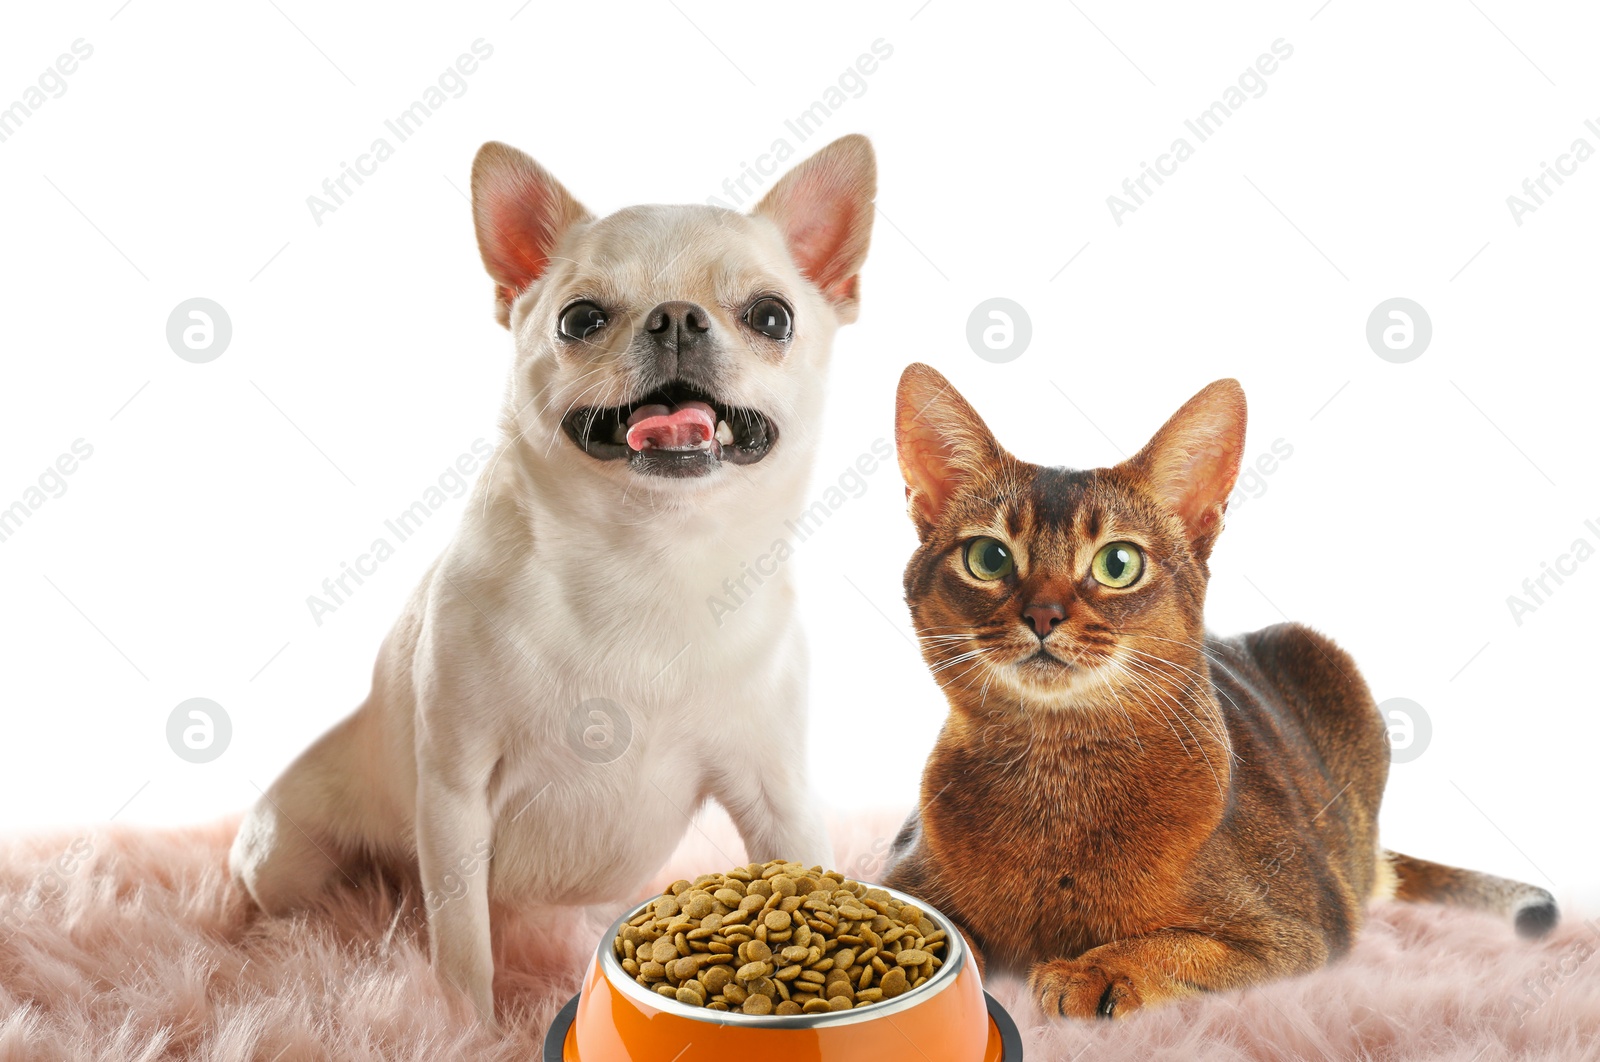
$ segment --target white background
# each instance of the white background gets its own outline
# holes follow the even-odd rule
[[[1250,396],[1250,457],[1284,439],[1294,452],[1231,517],[1214,561],[1208,620],[1224,633],[1295,617],[1334,635],[1359,659],[1379,699],[1410,697],[1432,718],[1432,743],[1393,773],[1382,824],[1393,847],[1536,881],[1593,909],[1600,878],[1591,850],[1600,559],[1586,564],[1518,626],[1506,599],[1600,522],[1594,467],[1596,229],[1600,161],[1589,161],[1517,226],[1505,200],[1600,119],[1593,11],[1491,0],[1394,5],[1345,0],[1152,11],[1109,4],[808,3],[786,13],[747,3],[457,4],[448,9],[108,0],[13,10],[0,41],[0,102],[19,97],[79,37],[94,53],[0,148],[4,386],[0,393],[0,507],[14,502],[79,437],[94,453],[0,550],[4,677],[0,831],[104,822],[198,823],[244,808],[284,763],[363,696],[377,643],[461,512],[455,500],[319,628],[305,600],[495,424],[510,342],[495,322],[462,191],[476,146],[500,138],[530,151],[598,212],[641,201],[702,202],[782,137],[801,155],[848,131],[869,133],[880,155],[880,208],[859,322],[839,334],[817,491],[891,429],[892,388],[904,363],[924,359],[948,374],[1024,459],[1089,468],[1129,454],[1190,394],[1217,376],[1237,376]],[[836,804],[907,807],[944,706],[909,641],[899,577],[914,540],[890,464],[795,559],[814,649],[813,745],[857,750],[882,737],[893,753],[814,756],[816,786]],[[494,54],[343,206],[316,225],[305,202],[480,37]],[[209,365],[182,362],[165,342],[167,314],[195,295],[221,302],[233,320],[232,346]],[[165,743],[167,714],[196,695],[221,702],[234,724],[231,747],[211,764],[184,763]],[[1408,365],[1379,360],[1363,335],[1370,311],[1395,295],[1421,302],[1433,320],[1432,345]],[[1032,317],[1032,345],[1008,365],[979,360],[964,336],[972,307],[995,295],[1018,301]],[[1294,53],[1205,144],[1184,128],[1281,37]],[[893,53],[804,144],[786,126],[881,37]],[[1196,153],[1119,227],[1105,200],[1181,135]]]

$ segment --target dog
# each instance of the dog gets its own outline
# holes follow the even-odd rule
[[[494,283],[496,319],[512,333],[515,353],[496,454],[478,479],[455,538],[426,574],[379,650],[368,699],[294,761],[246,815],[229,854],[230,872],[270,916],[304,909],[361,863],[398,866],[417,876],[425,901],[432,967],[493,1026],[491,905],[582,905],[626,899],[666,861],[704,800],[714,797],[734,819],[751,859],[831,864],[830,842],[793,744],[805,731],[807,654],[786,572],[769,577],[732,615],[709,616],[701,603],[746,559],[780,537],[780,520],[801,509],[821,423],[825,374],[836,329],[858,316],[859,276],[871,235],[877,164],[868,139],[847,135],[791,169],[748,215],[715,206],[634,206],[597,219],[536,161],[503,143],[485,143],[472,165],[472,207],[482,259]]]

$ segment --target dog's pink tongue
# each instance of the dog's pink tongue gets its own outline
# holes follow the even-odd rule
[[[632,450],[693,448],[711,439],[715,434],[716,414],[708,404],[691,400],[671,410],[667,405],[657,404],[642,406],[635,410],[628,419],[627,443]]]

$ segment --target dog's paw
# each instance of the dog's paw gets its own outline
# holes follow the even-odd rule
[[[1132,975],[1104,965],[1068,960],[1056,960],[1036,964],[1030,972],[1028,983],[1031,995],[1045,1015],[1085,1019],[1126,1017],[1143,1006],[1144,1001]]]

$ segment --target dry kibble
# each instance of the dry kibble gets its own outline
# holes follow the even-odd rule
[[[738,980],[747,982],[757,980],[771,972],[770,964],[758,961],[753,961],[741,966],[736,975]]]
[[[675,882],[621,927],[612,948],[624,971],[645,987],[680,1004],[757,1015],[817,1014],[871,1006],[913,990],[932,978],[942,964],[949,937],[917,905],[899,903],[887,891],[848,880],[840,873],[778,860]]]

